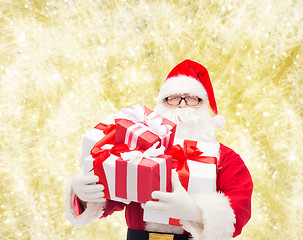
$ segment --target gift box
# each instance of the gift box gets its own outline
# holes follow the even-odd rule
[[[171,154],[173,159],[172,164],[172,168],[175,169],[179,176],[180,181],[182,185],[188,192],[192,192],[211,193],[216,191],[217,160],[219,156],[219,143],[211,143],[192,141],[187,140],[175,139],[174,146],[170,149],[165,152],[167,154]],[[144,221],[151,222],[174,225],[180,225],[179,220],[170,218],[169,217],[158,214],[158,212],[146,209],[143,217]]]
[[[105,188],[104,190],[105,198],[125,203],[125,204],[129,204],[131,202],[127,200],[122,198],[120,198],[115,196],[114,191],[115,187],[114,182],[107,182],[106,179],[105,171],[100,167],[101,168],[96,167],[96,158],[94,158],[91,154],[85,158],[81,160],[81,165],[84,170],[85,171],[98,176],[99,180],[98,184],[102,184]],[[113,162],[117,159],[120,158],[115,155],[111,154],[112,148],[115,146],[112,144],[106,144],[102,146],[102,150],[105,150],[103,156],[107,159],[108,163]],[[107,167],[108,165],[109,164],[105,164],[106,171],[107,175],[114,175],[115,173],[111,171],[112,169]],[[104,155],[106,154],[107,156]]]
[[[103,144],[110,143],[114,143],[114,132],[115,132],[112,126],[116,123],[115,122],[114,114],[111,114],[105,119],[94,127],[93,129],[89,131],[83,136],[83,140],[81,158],[81,162],[87,157],[90,155],[90,152],[94,145],[100,141],[101,140],[104,142],[99,144],[100,146]],[[107,138],[103,138],[107,136]]]
[[[176,129],[176,124],[172,122],[151,110],[140,104],[138,104],[132,107],[129,107],[121,111],[117,116],[115,121],[117,126],[116,131],[115,144],[127,144],[131,148],[139,147],[140,149],[145,150],[151,147],[154,143],[159,142],[167,149],[171,147],[173,143]]]
[[[92,149],[92,154],[85,158],[83,162],[86,170],[93,169],[94,174],[99,177],[99,183],[105,186],[104,190],[105,198],[126,203],[133,201],[141,203],[151,200],[151,193],[156,190],[165,191],[171,191],[171,184],[170,180],[171,176],[171,156],[163,154],[165,148],[160,148],[156,149],[156,145],[145,151],[130,150],[126,145],[104,145],[103,147],[96,150]]]

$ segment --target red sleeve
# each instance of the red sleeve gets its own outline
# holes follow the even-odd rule
[[[229,198],[231,206],[234,211],[236,217],[235,230],[233,237],[237,236],[241,233],[242,229],[246,224],[249,220],[251,216],[251,199],[253,187],[253,184],[251,176],[241,157],[232,150],[228,148],[223,145],[221,145],[220,161],[218,167],[217,190],[223,192],[225,196]]]
[[[114,201],[110,200],[106,200],[106,204],[104,209],[104,213],[102,214],[101,218],[104,218],[112,214],[116,211],[121,211],[124,209],[125,205],[124,203]],[[84,209],[84,208],[81,204],[78,197],[75,195],[73,202],[75,214],[78,216],[82,214]]]
[[[74,210],[75,214],[78,216],[82,214],[83,212],[83,205],[82,207],[78,197],[75,195],[73,200]]]
[[[112,214],[116,211],[122,211],[124,209],[125,205],[124,203],[111,200],[107,200],[106,203],[106,207],[105,205],[103,216],[102,214],[101,218],[104,218]]]

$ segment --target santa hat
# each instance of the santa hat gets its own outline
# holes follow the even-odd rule
[[[223,127],[225,123],[225,120],[223,116],[217,116],[217,107],[214,94],[213,89],[209,75],[207,69],[202,65],[198,63],[188,59],[187,59],[175,66],[168,75],[165,81],[160,90],[158,97],[158,104],[162,103],[165,98],[171,95],[178,94],[184,94],[186,93],[192,96],[197,96],[202,99],[206,102],[208,101],[211,111],[217,122],[216,126],[219,128]]]
[[[193,96],[197,96],[201,98],[205,101],[208,100],[211,109],[213,114],[217,116],[217,108],[213,90],[212,86],[207,69],[205,67],[198,63],[188,59],[186,59],[173,68],[166,78],[166,80],[160,90],[158,98],[158,102],[163,101],[163,99],[171,95],[176,94],[182,94],[187,93]]]

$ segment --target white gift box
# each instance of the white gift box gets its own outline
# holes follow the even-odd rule
[[[120,158],[112,154],[105,160],[105,165],[103,162],[103,167],[108,181],[107,181],[109,193],[111,197],[111,201],[112,200],[125,203],[125,204],[129,204],[130,202],[131,201],[121,198],[115,196],[115,178],[112,176],[115,176],[115,160]],[[86,172],[91,172],[91,174],[94,174],[93,165],[94,158],[90,155],[81,160],[81,165]],[[114,146],[111,144],[106,144],[101,148],[104,149],[110,149]]]
[[[81,156],[81,168],[82,166],[82,160],[89,156],[91,150],[96,143],[105,136],[105,135],[102,130],[95,128],[86,133],[83,137],[82,151]],[[115,124],[115,116],[114,114],[110,114],[107,118],[102,121],[102,123],[109,124]]]
[[[83,168],[85,172],[89,172],[94,175],[93,167],[93,163],[94,159],[90,153],[95,144],[104,137],[105,137],[105,135],[102,130],[95,128],[93,128],[93,129],[89,131],[83,136],[83,140],[81,158],[81,168]],[[107,118],[102,121],[102,123],[107,124],[115,124],[115,116],[114,114],[110,114]],[[115,197],[114,196],[112,200],[114,200],[128,204],[129,202],[127,200]],[[109,149],[113,147],[113,145],[111,144],[106,144],[101,148],[104,149]],[[114,183],[111,183],[108,190],[113,192],[115,188]],[[117,157],[113,155],[112,155],[108,158]]]
[[[216,191],[216,175],[217,168],[216,164],[204,163],[199,162],[188,159],[187,161],[190,173],[189,178],[188,187],[187,191],[191,193],[199,192],[204,193],[211,193]],[[199,150],[203,152],[200,156],[204,156],[213,157],[219,159],[219,150],[220,146],[219,143],[197,142],[196,146]],[[160,214],[156,211],[146,209],[144,211],[143,220],[148,222],[152,222],[164,224],[172,224],[169,217]],[[179,144],[182,148],[184,139],[175,139],[174,144],[175,145]]]

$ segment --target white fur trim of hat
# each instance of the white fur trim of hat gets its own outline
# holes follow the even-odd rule
[[[177,94],[188,94],[192,96],[197,96],[205,101],[208,101],[207,93],[203,85],[194,78],[183,75],[178,75],[178,76],[167,79],[163,84],[160,90],[158,97],[158,103],[162,103],[165,98],[172,95]]]

